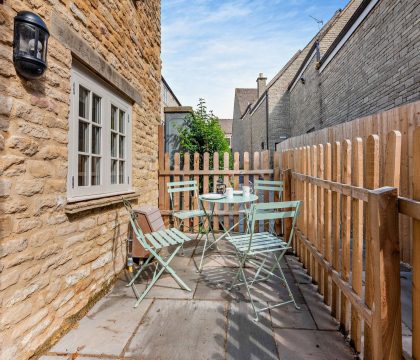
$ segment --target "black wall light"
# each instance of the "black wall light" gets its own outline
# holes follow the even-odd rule
[[[13,61],[17,72],[24,77],[28,79],[35,79],[40,77],[45,71],[47,67],[47,49],[49,34],[47,27],[43,20],[36,14],[26,11],[20,11],[14,19],[14,31],[13,54]]]

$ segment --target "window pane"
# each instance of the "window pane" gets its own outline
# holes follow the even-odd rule
[[[123,159],[124,159],[125,151],[125,136],[120,135],[119,138],[119,157]]]
[[[121,133],[125,133],[125,123],[124,118],[125,120],[125,112],[121,110],[119,112],[119,132]]]
[[[111,156],[113,157],[117,157],[117,141],[118,135],[115,133],[111,133]]]
[[[79,116],[83,118],[88,119],[89,115],[89,91],[83,87],[79,85]]]
[[[92,153],[95,154],[100,154],[101,152],[101,128],[96,126],[92,126]]]
[[[78,158],[78,186],[87,186],[89,181],[88,176],[89,157],[85,155],[79,155]]]
[[[92,114],[92,121],[99,124],[101,123],[101,98],[95,94],[93,94],[92,101],[93,102],[92,107],[93,105]]]
[[[124,184],[124,176],[125,162],[123,161],[119,161],[119,182],[120,184]]]
[[[111,184],[117,184],[117,165],[118,161],[116,160],[111,160]]]
[[[84,122],[79,120],[79,136],[78,140],[79,144],[78,149],[82,152],[88,152],[89,136],[89,126],[88,124]]]
[[[117,130],[117,119],[118,109],[113,105],[111,105],[111,129],[113,130]]]
[[[100,158],[98,157],[92,157],[92,161],[91,178],[91,185],[100,185]]]

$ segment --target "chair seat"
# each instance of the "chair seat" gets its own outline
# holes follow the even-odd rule
[[[200,217],[205,216],[205,214],[204,210],[186,210],[184,211],[179,211],[174,213],[173,216],[178,218],[182,220],[195,217]]]
[[[149,243],[153,248],[158,249],[164,248],[170,246],[183,244],[185,242],[193,240],[176,228],[170,228],[172,229],[162,230],[146,234],[145,235]]]
[[[246,252],[249,254],[254,254],[266,252],[272,252],[282,250],[286,250],[292,248],[280,238],[268,232],[263,232],[261,233],[255,233],[252,237],[252,242],[250,248],[249,247],[250,234],[246,234],[234,236],[231,236],[227,238],[230,243],[232,243],[239,252]]]

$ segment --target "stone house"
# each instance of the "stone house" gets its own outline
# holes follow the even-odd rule
[[[382,0],[351,0],[343,10],[339,10],[304,48],[296,54],[264,88],[264,79],[260,76],[257,82],[260,87],[259,96],[238,121],[234,116],[234,122],[240,122],[241,131],[235,132],[239,126],[234,123],[233,144],[237,144],[236,138],[248,145],[244,148],[249,151],[274,150],[276,144],[286,138],[394,107],[403,103],[414,101],[419,97],[418,72],[419,31],[415,26],[419,13],[419,6],[413,2]],[[233,151],[243,151],[242,148],[234,146]]]
[[[158,145],[157,130],[161,120],[160,1],[111,0],[104,2],[96,0],[67,0],[53,1],[31,0],[5,0],[0,3],[0,270],[0,360],[28,359],[52,339],[105,290],[126,264],[127,215],[121,204],[121,195],[140,203],[157,204],[158,194]],[[47,55],[48,67],[44,75],[34,80],[27,80],[17,73],[13,61],[14,18],[22,10],[34,12],[42,18],[50,33]]]

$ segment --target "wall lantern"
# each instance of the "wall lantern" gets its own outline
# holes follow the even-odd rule
[[[17,72],[24,77],[28,79],[35,79],[40,77],[45,71],[47,67],[47,48],[49,32],[45,23],[38,15],[27,11],[20,11],[14,19],[14,31],[13,54],[13,61]]]

